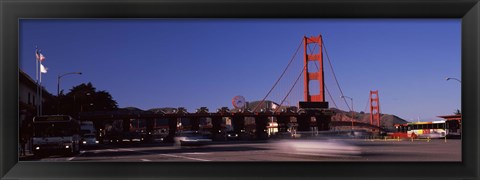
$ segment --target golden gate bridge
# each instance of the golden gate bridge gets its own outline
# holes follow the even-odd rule
[[[254,121],[254,133],[255,139],[268,139],[267,128],[271,122],[276,122],[278,133],[286,133],[291,131],[289,127],[292,123],[296,125],[295,131],[328,131],[335,127],[346,127],[367,129],[373,132],[380,132],[384,130],[380,125],[380,107],[378,95],[378,91],[370,91],[370,96],[368,101],[370,105],[370,123],[361,122],[355,119],[355,115],[350,116],[350,121],[332,121],[333,111],[329,107],[330,102],[338,110],[338,105],[333,97],[339,97],[349,110],[353,114],[353,98],[350,107],[347,102],[335,73],[325,45],[321,35],[308,37],[304,36],[288,64],[267,94],[254,106],[250,107],[246,105],[232,109],[225,107],[220,108],[215,112],[211,112],[205,107],[201,107],[194,113],[190,113],[183,107],[175,108],[170,111],[142,112],[108,111],[86,112],[80,113],[78,118],[82,121],[93,121],[100,128],[102,123],[122,120],[122,132],[129,132],[136,128],[143,128],[147,135],[147,139],[150,139],[155,129],[159,127],[156,123],[160,121],[168,132],[166,139],[172,141],[179,128],[178,123],[180,119],[187,119],[189,123],[189,130],[197,131],[201,129],[200,120],[211,119],[211,127],[209,131],[213,137],[220,136],[225,133],[225,118],[230,119],[235,133],[245,132],[246,126],[245,121],[249,119]],[[328,82],[332,82],[338,90],[337,95],[326,87],[325,73],[332,74]],[[280,103],[274,108],[265,105],[266,99],[275,100]],[[143,126],[132,127],[132,121],[142,121]],[[324,53],[327,58],[328,68],[324,68]],[[289,102],[298,102],[298,106],[292,106]],[[303,89],[298,83],[303,78]],[[297,54],[303,48],[303,56]],[[303,100],[299,96],[303,94]]]

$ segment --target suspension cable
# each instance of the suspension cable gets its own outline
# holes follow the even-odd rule
[[[308,69],[308,63],[306,63],[303,67],[301,72],[287,94],[281,102],[279,106],[281,107],[286,99],[290,94],[291,92],[298,82],[299,79],[305,70],[307,67]],[[317,44],[315,44],[313,48],[311,48],[307,46],[307,47],[310,52],[311,55],[315,50],[317,46]],[[277,109],[273,112],[275,113],[279,110]],[[318,67],[317,65],[317,69],[318,71]],[[335,102],[334,104],[336,105]]]
[[[367,108],[370,101],[370,97],[367,101],[364,112],[367,112]]]
[[[325,83],[323,84],[326,91],[333,103],[338,110],[338,107],[335,102],[335,101],[332,97]],[[319,68],[316,61],[314,62],[317,69],[318,72],[319,70]],[[347,106],[348,108],[348,105]]]
[[[263,104],[265,100],[270,94],[272,91],[276,86],[283,76],[287,70],[288,69],[295,58],[300,48],[303,43],[303,37],[296,51],[292,57],[290,61],[280,76],[274,84],[272,88],[271,88],[267,94],[262,100],[261,102],[257,104],[253,110],[254,113],[262,103]]]
[[[324,87],[327,93],[332,100],[333,103],[336,109],[337,108],[338,110],[338,107],[332,97],[325,83],[324,86]]]
[[[322,39],[322,43],[324,50],[325,48],[325,53],[327,57],[330,67],[332,71],[332,73],[338,87],[342,97],[344,96],[342,89],[341,89],[338,81],[334,71],[333,68],[332,64],[329,57],[326,46],[325,45],[323,40]],[[348,104],[345,98],[342,98],[344,101],[349,110],[352,111],[352,110],[348,105]]]
[[[296,85],[298,81],[302,75],[304,71],[307,64],[305,64],[304,67],[303,67],[301,72],[294,83],[294,85],[292,86],[287,94],[281,102],[279,106],[280,107],[281,107],[286,99],[290,94],[293,89]],[[275,108],[277,109],[273,112],[275,113],[281,108]]]
[[[335,102],[335,101],[332,97],[325,83],[323,84],[326,91],[333,103],[338,110],[338,107]],[[317,61],[314,62],[314,63],[317,69],[317,71],[321,71],[320,70],[317,64]],[[315,45],[314,49],[309,53],[313,53],[311,52],[315,49],[316,45]],[[322,46],[323,44],[323,38],[322,40]],[[333,70],[332,71],[333,73]],[[348,108],[348,105],[347,106]]]
[[[290,94],[293,89],[296,85],[299,79],[305,70],[305,67],[309,68],[307,67],[308,63],[306,64],[302,67],[302,70],[296,80],[292,86],[289,91],[281,102],[279,106],[281,107],[283,104],[285,100]],[[311,48],[310,50],[310,47],[307,46],[307,48],[309,48],[310,52],[311,54],[316,48],[316,43],[315,45],[312,50]],[[278,110],[278,107],[274,112],[275,114]],[[302,41],[303,43],[303,40]]]

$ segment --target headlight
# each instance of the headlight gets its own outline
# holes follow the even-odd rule
[[[88,142],[84,141],[81,143],[85,144]]]
[[[39,147],[34,148],[37,150],[38,150],[41,148]]]
[[[97,144],[100,142],[98,140],[94,142]]]
[[[66,149],[70,148],[70,146],[66,145],[65,147]]]

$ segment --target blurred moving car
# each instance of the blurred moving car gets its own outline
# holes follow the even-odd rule
[[[98,145],[99,141],[96,138],[95,134],[85,134],[82,139],[82,141],[81,141],[83,146],[85,147],[90,146],[94,146]]]
[[[208,143],[212,142],[212,139],[207,136],[202,134],[195,131],[186,131],[188,132],[183,132],[181,133],[175,137],[174,138],[174,145],[177,146],[200,146],[210,144]]]
[[[273,147],[281,153],[301,155],[319,156],[330,157],[353,157],[361,155],[361,149],[355,145],[342,141],[337,140],[315,139],[290,139],[288,140],[281,140],[273,143]]]

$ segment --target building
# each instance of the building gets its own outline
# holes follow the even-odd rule
[[[19,69],[18,90],[19,120],[19,142],[22,148],[21,152],[27,150],[31,153],[31,138],[33,135],[33,127],[32,125],[33,117],[37,115],[37,109],[39,106],[39,102],[37,94],[37,85],[35,81],[23,71]],[[44,104],[52,104],[54,96],[52,95],[43,88],[42,97],[40,101],[43,103],[43,112],[51,111],[52,107],[51,106],[47,106]]]
[[[459,136],[461,136],[462,132],[462,115],[460,114],[456,114],[452,115],[448,115],[440,116],[437,117],[443,118],[446,122],[446,123],[449,128],[449,133],[452,134],[456,134]]]
[[[39,105],[37,93],[37,85],[35,81],[23,71],[19,69],[19,85],[18,89],[19,107],[19,120],[21,126],[25,122],[30,122],[32,117],[37,114],[37,109]],[[41,101],[44,105],[43,112],[47,112],[52,107],[45,107],[45,103],[53,101],[54,96],[47,91],[43,88]]]

